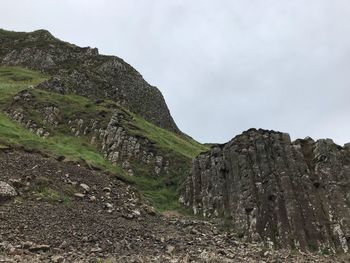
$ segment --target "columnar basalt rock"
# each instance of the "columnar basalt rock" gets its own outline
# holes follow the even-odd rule
[[[128,171],[129,175],[134,175],[134,171],[132,163],[136,162],[140,165],[149,165],[153,167],[153,174],[149,175],[157,176],[168,173],[169,161],[163,161],[163,157],[156,150],[152,150],[152,144],[148,139],[134,136],[125,129],[122,122],[123,115],[116,111],[112,116],[106,127],[101,126],[98,120],[93,119],[86,123],[83,119],[77,119],[69,122],[68,124],[73,134],[77,136],[83,135],[90,137],[90,143],[99,147],[104,156],[114,164],[122,164],[122,168]]]
[[[305,250],[326,249],[345,252],[349,251],[350,241],[350,148],[337,146],[331,139],[314,141],[310,138],[296,140],[292,143],[289,134],[271,131],[251,129],[236,137],[227,144],[213,146],[210,151],[199,155],[193,162],[191,174],[188,178],[182,199],[185,204],[193,209],[194,213],[209,217],[222,217],[229,221],[236,230],[248,239],[260,239],[273,242],[276,247],[287,247]]]

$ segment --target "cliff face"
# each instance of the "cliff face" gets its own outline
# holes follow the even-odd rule
[[[350,245],[350,146],[343,148],[335,144],[330,139],[314,141],[310,138],[291,142],[288,134],[270,131],[251,129],[236,137],[227,144],[214,146],[211,150],[198,156],[193,162],[191,174],[186,181],[184,194],[182,198],[184,203],[193,209],[194,213],[209,217],[224,217],[235,229],[249,240],[261,239],[273,242],[275,246],[314,250],[330,249],[334,251],[348,252]]]
[[[64,94],[72,93],[88,97],[92,99],[110,99],[117,102],[131,111],[138,114],[150,122],[158,126],[180,134],[180,132],[171,116],[161,92],[156,87],[150,86],[135,69],[118,57],[99,55],[98,50],[90,48],[82,48],[59,40],[52,36],[48,31],[40,30],[29,33],[13,32],[0,30],[0,65],[13,66],[22,66],[35,70],[39,70],[52,76],[49,80],[39,86],[39,88]]]

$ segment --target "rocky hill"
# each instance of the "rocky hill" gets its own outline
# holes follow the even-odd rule
[[[224,145],[202,145],[178,130],[159,90],[148,84],[136,70],[118,57],[99,55],[97,49],[82,48],[59,40],[44,30],[27,33],[0,30],[0,262],[277,262],[349,262],[350,217],[350,146],[341,147],[328,140],[313,141],[309,138],[292,142],[287,134],[277,132],[251,129]]]
[[[167,129],[176,133],[180,133],[169,111],[161,92],[155,87],[149,85],[137,71],[121,59],[117,57],[100,55],[96,48],[82,48],[60,40],[51,35],[47,30],[40,30],[29,33],[19,32],[13,32],[0,29],[0,64],[10,66],[19,66],[40,71],[51,76],[47,81],[41,84],[40,88],[64,94],[70,94],[72,93],[88,97],[94,100],[104,99],[108,98],[117,102],[128,109],[144,118],[148,121],[162,128]]]
[[[224,217],[230,225],[249,240],[264,240],[269,241],[277,247],[288,247],[294,249],[321,251],[329,250],[335,252],[349,252],[350,242],[350,148],[348,144],[343,147],[338,146],[330,139],[314,141],[310,138],[296,140],[292,143],[289,134],[271,131],[251,129],[236,137],[227,144],[213,146],[210,151],[199,155],[193,162],[191,175],[186,182],[186,188],[183,198],[184,203],[193,209],[194,213],[208,218],[217,217]]]

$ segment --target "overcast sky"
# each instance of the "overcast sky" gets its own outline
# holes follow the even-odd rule
[[[101,53],[119,56],[136,68],[148,82],[161,90],[173,116],[180,129],[201,142],[225,142],[250,127],[278,130],[290,133],[292,138],[311,136],[316,139],[329,137],[339,144],[350,142],[350,0],[344,0],[180,0],[1,0],[0,27],[10,30],[27,31],[43,28],[47,29],[58,38],[83,46],[98,47]]]

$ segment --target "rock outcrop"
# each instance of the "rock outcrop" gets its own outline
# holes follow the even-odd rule
[[[37,96],[34,90],[28,89],[20,92],[15,96],[6,113],[11,119],[21,124],[27,129],[33,133],[44,138],[49,137],[57,131],[61,130],[68,134],[78,137],[83,137],[101,152],[107,160],[111,161],[112,165],[118,165],[122,168],[130,175],[134,175],[137,169],[141,167],[150,177],[166,176],[168,173],[170,162],[169,158],[165,158],[165,153],[156,148],[153,142],[141,134],[135,133],[136,126],[131,114],[121,108],[117,105],[109,105],[110,109],[100,107],[98,111],[91,111],[75,106],[76,112],[72,110],[69,114],[65,113],[64,105],[54,105],[47,102],[38,100]]]
[[[292,142],[288,134],[271,131],[251,129],[236,137],[227,144],[213,146],[210,151],[199,155],[193,162],[191,174],[187,180],[182,200],[185,204],[193,209],[194,213],[206,217],[223,217],[231,224],[234,229],[249,240],[264,240],[272,243],[277,247],[286,247],[304,250],[328,250],[340,252],[348,252],[350,245],[350,148],[348,144],[341,148],[329,139],[314,141],[310,138],[300,139]]]
[[[65,94],[72,93],[88,97],[94,99],[109,99],[117,102],[131,111],[138,114],[150,122],[162,128],[181,134],[169,112],[168,108],[160,91],[155,87],[149,85],[135,69],[118,57],[99,55],[98,50],[89,47],[83,48],[62,41],[52,36],[48,31],[40,30],[29,33],[15,32],[0,30],[0,65],[26,67],[35,70],[39,70],[52,76],[49,80],[41,84],[40,88]]]

